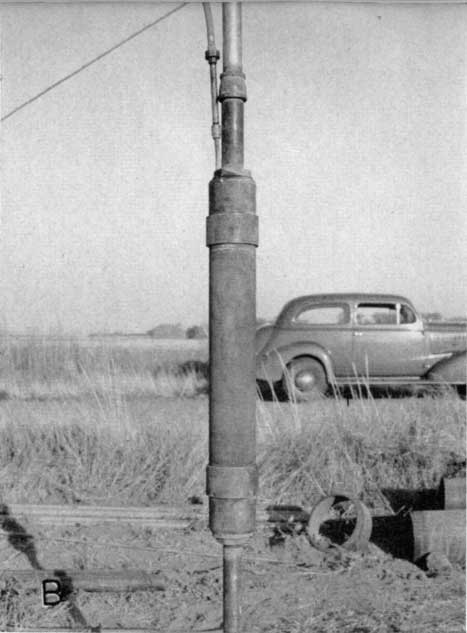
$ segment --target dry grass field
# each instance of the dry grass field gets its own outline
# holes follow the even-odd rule
[[[158,341],[147,339],[36,340],[7,338],[0,345],[0,497],[2,503],[55,503],[136,506],[164,503],[182,505],[194,500],[204,503],[204,471],[207,461],[208,406],[204,368],[207,357],[206,341]],[[260,473],[259,504],[299,504],[307,509],[336,486],[358,495],[371,507],[381,507],[383,489],[435,488],[444,474],[456,472],[465,457],[465,402],[447,391],[432,398],[329,398],[306,404],[257,400],[258,462]],[[425,631],[447,633],[464,631],[464,571],[456,567],[432,578],[411,563],[395,558],[372,544],[366,554],[349,554],[339,550],[319,555],[299,533],[286,534],[274,546],[270,531],[260,528],[250,544],[245,559],[244,612],[246,631],[382,633]],[[166,591],[96,595],[76,591],[67,603],[48,611],[41,606],[38,592],[25,593],[19,584],[0,583],[0,630],[10,627],[59,626],[150,627],[167,633],[219,627],[221,610],[220,549],[204,525],[190,531],[138,530],[127,525],[65,528],[24,525],[44,568],[139,568],[162,573]],[[0,562],[3,569],[28,568],[31,561],[4,530],[0,532]]]
[[[110,337],[70,338],[8,337],[0,341],[0,398],[12,398],[24,400],[43,400],[111,396],[119,395],[127,397],[161,396],[168,397],[196,395],[198,389],[202,387],[195,372],[189,370],[189,361],[206,362],[208,353],[206,340],[159,340],[146,337]]]

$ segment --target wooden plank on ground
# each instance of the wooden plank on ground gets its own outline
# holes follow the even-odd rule
[[[17,520],[26,519],[36,523],[44,523],[56,525],[108,523],[125,522],[146,527],[181,529],[187,528],[196,520],[203,520],[206,511],[197,509],[167,506],[143,507],[119,507],[68,505],[55,505],[3,504],[0,508],[0,524],[9,518]]]
[[[191,526],[194,521],[208,521],[207,508],[200,506],[193,506],[183,507],[158,505],[151,507],[117,507],[73,505],[55,505],[1,504],[0,509],[0,525],[8,532],[8,527],[5,522],[15,520],[26,519],[36,523],[44,523],[56,525],[108,523],[109,522],[126,522],[147,527],[178,529],[183,529]],[[281,506],[277,505],[257,510],[257,519],[259,523],[274,522],[279,523],[306,522],[310,515],[298,506]]]
[[[25,589],[32,590],[41,590],[43,580],[57,580],[66,591],[78,589],[90,592],[128,592],[140,590],[150,590],[165,591],[165,586],[161,580],[161,576],[156,573],[152,574],[139,570],[75,570],[53,569],[42,570],[28,569],[24,570],[0,570],[0,583],[14,579],[18,580]]]
[[[53,628],[35,627],[34,629],[28,628],[22,629],[10,628],[6,627],[3,631],[15,633],[40,633],[43,631],[47,633],[91,633],[97,629],[89,628]],[[136,629],[118,628],[119,629],[103,628],[98,627],[98,633],[161,633],[160,629],[141,628]],[[172,633],[223,633],[223,629],[190,629],[190,631],[175,631]]]

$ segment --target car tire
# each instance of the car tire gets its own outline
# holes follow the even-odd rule
[[[316,399],[324,396],[328,390],[328,384],[325,371],[321,363],[315,359],[308,357],[302,357],[291,361],[287,366],[287,370],[282,379],[282,388],[289,400],[293,400],[301,402]]]

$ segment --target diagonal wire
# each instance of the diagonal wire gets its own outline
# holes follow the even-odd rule
[[[0,119],[2,121],[7,119],[30,104],[37,100],[44,95],[73,77],[122,46],[139,35],[161,22],[185,6],[188,3],[184,2],[157,19],[141,28],[118,43],[84,64],[77,69],[52,84],[37,94],[13,109]]]

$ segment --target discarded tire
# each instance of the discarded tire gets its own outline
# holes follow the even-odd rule
[[[413,558],[414,562],[431,553],[444,554],[451,563],[465,564],[466,538],[465,532],[466,524],[466,515],[465,510],[442,510],[414,512],[410,514],[413,533]]]
[[[440,507],[447,510],[450,509],[466,509],[466,477],[458,477],[456,478],[444,478],[441,480],[438,492]]]
[[[308,538],[313,546],[321,551],[325,551],[337,545],[349,550],[361,550],[367,547],[372,532],[372,520],[370,512],[366,506],[360,501],[344,494],[336,494],[324,498],[312,509],[307,527]]]

